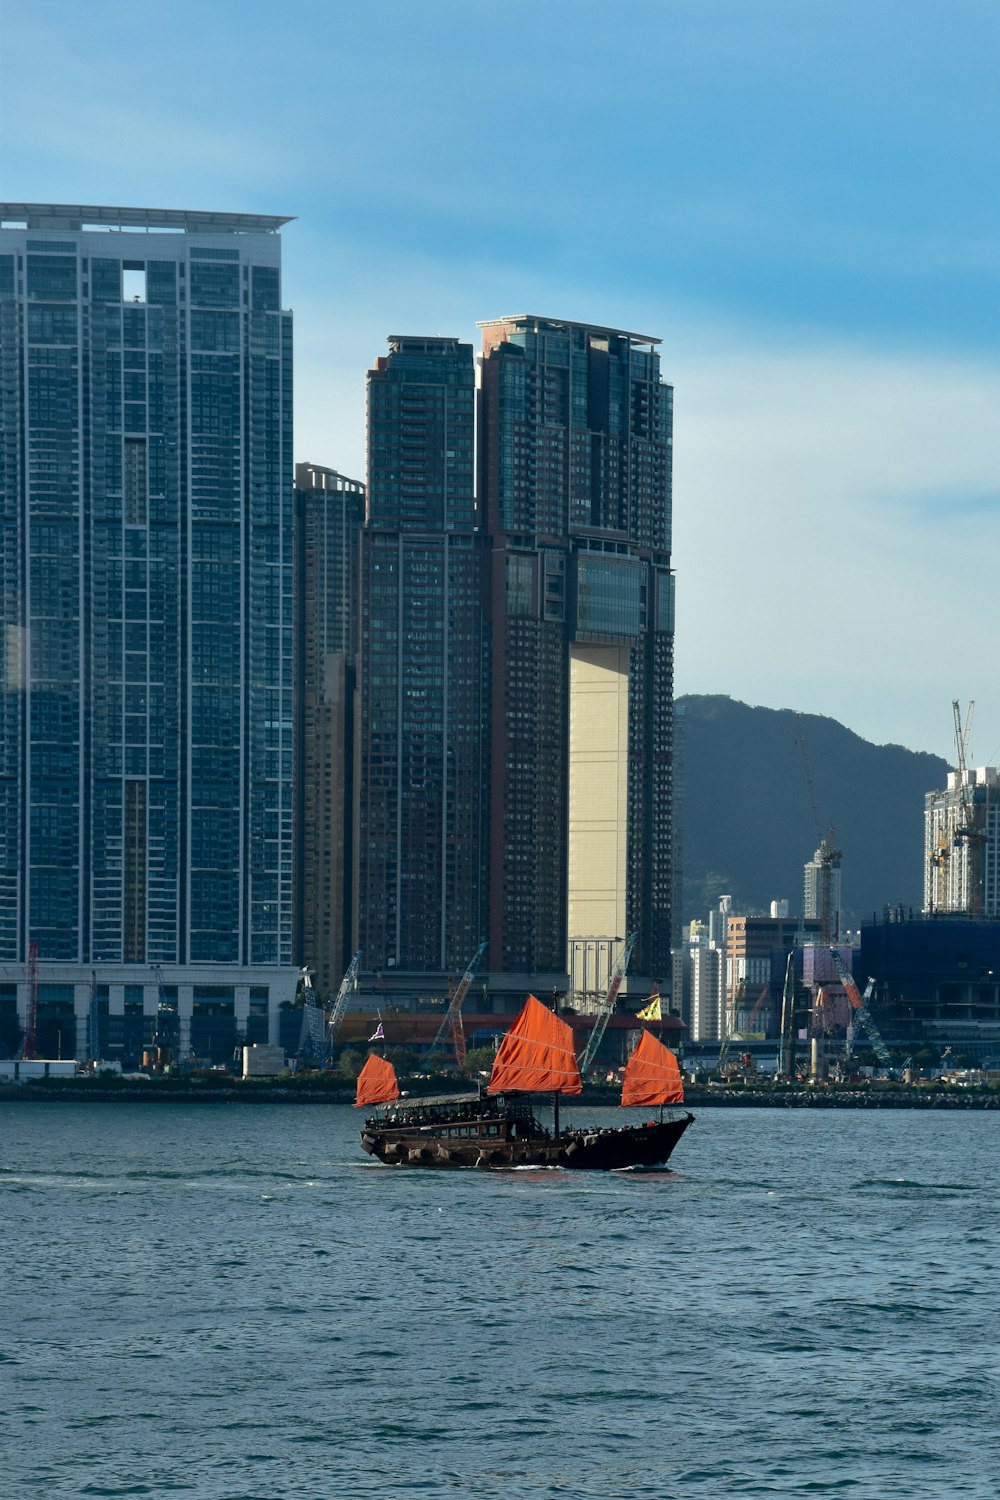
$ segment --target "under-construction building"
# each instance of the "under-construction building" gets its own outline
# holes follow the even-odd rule
[[[827,836],[822,839],[812,858],[804,867],[804,900],[803,913],[806,918],[818,920],[820,924],[820,943],[828,945],[839,940],[841,933],[841,851],[835,847],[834,831],[831,827]]]
[[[924,909],[927,915],[945,913],[994,918],[1000,916],[1000,769],[990,766],[949,772],[946,790],[929,792],[925,799],[924,882]]]

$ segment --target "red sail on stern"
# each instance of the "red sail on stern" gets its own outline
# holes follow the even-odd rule
[[[487,1091],[491,1095],[511,1093],[537,1093],[581,1094],[582,1085],[570,1026],[557,1017],[530,994],[525,1005],[498,1048]]]
[[[683,1103],[683,1086],[677,1057],[648,1031],[644,1029],[639,1042],[627,1062],[623,1086],[621,1103],[623,1107]]]
[[[400,1098],[397,1076],[391,1063],[375,1055],[370,1055],[358,1076],[355,1107],[362,1107],[366,1105],[378,1105]]]

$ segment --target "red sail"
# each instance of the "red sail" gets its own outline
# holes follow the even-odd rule
[[[497,1052],[487,1092],[491,1094],[546,1092],[581,1094],[582,1085],[574,1047],[571,1027],[557,1017],[530,994],[527,1002],[501,1043]]]
[[[622,1093],[622,1106],[644,1106],[683,1102],[683,1086],[677,1057],[648,1031],[644,1029],[639,1042],[627,1062]]]
[[[355,1107],[385,1103],[399,1098],[400,1094],[395,1069],[391,1063],[375,1055],[370,1055],[358,1076]]]

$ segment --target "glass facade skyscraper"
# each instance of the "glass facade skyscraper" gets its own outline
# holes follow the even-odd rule
[[[88,1046],[136,1048],[124,988],[141,1010],[143,1040],[165,1012],[175,1015],[177,1048],[199,1051],[209,1030],[264,1040],[291,979],[292,619],[291,315],[281,310],[279,228],[287,219],[249,215],[3,204],[0,237],[0,457],[3,485],[0,543],[5,650],[0,659],[4,751],[0,774],[0,959],[8,982],[37,942],[42,986],[73,1002],[78,1056]]]
[[[455,339],[394,336],[368,378],[368,510],[362,545],[360,669],[358,933],[366,969],[428,972],[461,971],[484,936],[488,678],[483,559],[474,503],[474,371],[472,347]]]

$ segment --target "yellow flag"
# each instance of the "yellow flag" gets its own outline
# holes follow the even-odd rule
[[[661,1000],[658,993],[644,1009],[640,1010],[637,1014],[637,1019],[648,1021],[659,1021],[662,1019],[661,1006]]]

